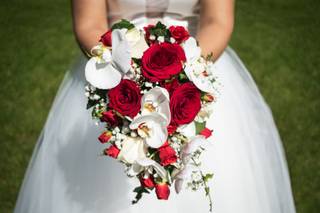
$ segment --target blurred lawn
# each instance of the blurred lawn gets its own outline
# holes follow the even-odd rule
[[[320,0],[237,0],[237,21],[234,36],[231,43],[251,72],[267,101],[271,106],[285,146],[288,158],[297,209],[299,213],[318,213],[320,208],[320,178],[319,158],[320,118],[318,110],[320,109],[320,38]],[[66,71],[79,53],[77,46],[74,41],[71,26],[70,2],[61,0],[1,0],[0,5],[0,77],[0,114],[0,212],[12,212],[20,185],[34,145],[44,123],[56,91]]]

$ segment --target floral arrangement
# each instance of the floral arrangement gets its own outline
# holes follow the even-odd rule
[[[116,159],[124,164],[126,173],[130,177],[137,177],[140,181],[141,185],[134,189],[136,196],[132,203],[137,203],[144,193],[150,193],[154,188],[158,199],[168,200],[170,192],[170,186],[173,186],[178,194],[184,186],[197,190],[202,187],[209,198],[211,211],[212,204],[208,182],[212,177],[212,173],[204,173],[201,169],[201,161],[200,157],[208,142],[206,138],[211,137],[212,131],[204,126],[212,111],[212,106],[215,101],[216,88],[217,82],[214,73],[214,66],[211,55],[201,57],[201,50],[196,41],[183,26],[166,26],[160,22],[155,25],[149,25],[141,29],[136,28],[133,24],[126,20],[121,20],[102,36],[99,44],[92,49],[91,56],[85,67],[85,75],[89,84],[85,87],[88,100],[88,108],[92,108],[92,118],[104,124],[105,130],[98,138],[101,143],[109,145],[104,149],[104,154]]]

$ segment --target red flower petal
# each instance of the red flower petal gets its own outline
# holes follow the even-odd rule
[[[207,128],[205,128],[200,132],[200,136],[201,135],[205,136],[205,138],[209,138],[212,134],[213,131]]]

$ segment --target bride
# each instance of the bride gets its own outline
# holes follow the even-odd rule
[[[212,184],[213,211],[217,213],[294,213],[295,209],[285,157],[280,139],[270,111],[249,73],[236,54],[227,45],[233,29],[233,0],[80,0],[73,0],[73,14],[75,35],[83,51],[88,52],[96,45],[101,35],[107,31],[108,26],[122,18],[126,18],[141,28],[146,25],[160,20],[166,24],[186,26],[199,41],[203,54],[213,53],[220,83],[222,84],[221,94],[215,106],[214,113],[207,126],[215,131],[211,138],[212,145],[204,155],[204,166],[215,173]],[[180,213],[208,212],[207,200],[201,192],[191,192],[186,190],[177,195],[173,193],[168,201],[160,201],[152,194],[143,197],[139,203],[133,206],[130,202],[134,195],[132,190],[136,184],[135,180],[127,178],[120,164],[109,158],[98,156],[102,148],[96,138],[100,132],[91,119],[90,112],[85,109],[86,101],[84,94],[84,67],[87,59],[82,57],[71,72],[67,73],[57,95],[32,157],[16,204],[15,213],[126,213],[161,212]]]

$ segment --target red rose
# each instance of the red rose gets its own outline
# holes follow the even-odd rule
[[[200,110],[201,108],[201,94],[199,90],[195,87],[193,83],[189,82],[183,84],[176,89],[173,93],[170,99],[170,107],[172,119],[172,122],[177,125],[180,125],[187,124],[193,121],[196,116]]]
[[[125,79],[124,78],[117,86],[113,88],[108,92],[109,102],[109,107],[117,111],[121,114],[125,116],[128,116],[132,118],[137,115],[137,114],[140,110],[141,106],[140,107],[141,98],[140,89],[138,85],[133,81]]]
[[[120,151],[115,145],[112,145],[108,148],[104,150],[105,154],[113,158],[117,158],[118,155]]]
[[[120,117],[116,115],[116,113],[112,110],[108,110],[110,111],[106,111],[102,113],[102,117],[99,119],[103,122],[107,122],[109,125],[114,127],[115,126],[119,125],[120,121],[121,121]]]
[[[177,157],[176,152],[168,143],[167,141],[164,145],[163,145],[158,149],[159,153],[160,163],[162,166],[166,166],[176,162],[177,161]]]
[[[182,26],[170,26],[169,29],[170,32],[172,37],[176,40],[176,42],[180,44],[182,42],[186,40],[190,37],[189,32]]]
[[[170,194],[170,190],[168,184],[164,183],[163,183],[156,184],[156,191],[155,189],[157,197],[159,200],[168,200],[168,198]]]
[[[177,44],[165,43],[161,43],[159,44],[154,44],[149,47],[144,53],[142,57],[142,74],[148,79],[152,82],[155,82],[164,80],[169,79],[174,75],[178,74],[182,69],[183,64],[181,63],[186,60],[185,53],[181,46]]]
[[[153,178],[151,175],[147,178],[145,178],[141,177],[140,180],[141,185],[146,188],[153,188],[155,187],[155,183]]]
[[[104,34],[101,36],[100,41],[101,42],[106,46],[107,46],[111,47],[112,45],[112,40],[111,33],[112,35],[112,31],[111,29],[109,30]]]
[[[112,136],[112,133],[109,131],[105,132],[104,132],[98,137],[100,138],[98,138],[101,143],[105,143],[109,141]]]
[[[200,132],[200,136],[201,135],[205,136],[205,138],[209,138],[212,134],[212,130],[208,129],[209,128],[205,128]]]

